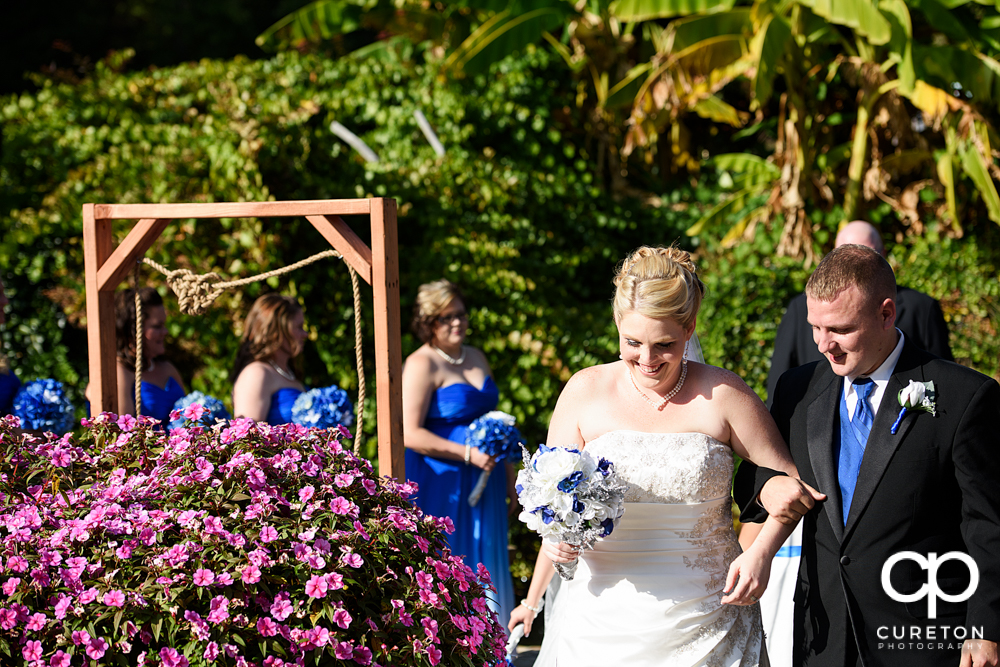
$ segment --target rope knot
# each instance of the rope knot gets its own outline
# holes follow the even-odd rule
[[[214,301],[224,292],[224,288],[217,285],[222,280],[220,276],[214,272],[198,275],[187,269],[178,269],[170,272],[166,277],[166,281],[177,297],[180,309],[184,313],[190,315],[200,315],[207,311]]]

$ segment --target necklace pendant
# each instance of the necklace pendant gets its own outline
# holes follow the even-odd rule
[[[630,370],[625,366],[633,386],[643,399],[658,411],[662,411],[673,397],[679,393],[683,386],[686,378],[687,370],[687,359],[682,359],[682,368],[680,376],[677,383],[672,390],[662,397],[660,402],[655,401],[639,388]]]
[[[273,361],[269,360],[266,362],[282,377],[292,382],[296,382],[296,376],[291,371],[287,371],[276,364]]]

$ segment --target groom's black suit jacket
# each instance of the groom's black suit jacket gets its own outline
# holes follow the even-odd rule
[[[795,600],[796,623],[794,665],[842,667],[848,642],[856,641],[865,666],[958,666],[960,641],[942,642],[941,625],[982,627],[983,639],[1000,641],[1000,384],[983,375],[920,350],[907,341],[883,396],[867,444],[846,526],[843,522],[835,452],[843,378],[834,374],[827,360],[789,370],[779,381],[770,411],[789,447],[802,479],[829,497],[804,517],[802,556]],[[928,620],[927,598],[909,604],[892,600],[880,581],[885,560],[903,550],[923,555],[962,551],[974,557],[981,575],[977,591],[965,604],[938,601],[937,620]],[[937,415],[910,411],[894,436],[889,431],[900,410],[896,395],[911,379],[935,382]],[[744,520],[763,520],[765,514],[752,499],[774,472],[743,465],[737,478],[737,500],[745,507]],[[905,627],[909,643],[911,626],[936,626],[934,649],[888,649],[894,627]],[[909,560],[891,569],[895,589],[901,593],[912,593],[928,582],[928,573]],[[952,595],[965,590],[969,575],[966,567],[952,560],[938,570],[939,585]]]

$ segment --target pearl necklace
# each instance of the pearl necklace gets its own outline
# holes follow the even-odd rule
[[[652,399],[641,390],[636,383],[631,371],[626,367],[630,380],[638,393],[651,405],[660,412],[667,404],[682,388],[687,375],[687,359],[682,359],[682,370],[676,386],[662,398],[660,404]]]
[[[285,370],[277,365],[273,361],[269,360],[266,362],[282,377],[292,382],[296,382],[296,377],[293,372]]]
[[[461,355],[457,358],[452,357],[439,348],[431,344],[432,349],[440,355],[447,362],[452,365],[458,366],[464,363],[466,356],[466,352],[464,346],[461,346]]]

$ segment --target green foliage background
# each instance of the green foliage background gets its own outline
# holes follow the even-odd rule
[[[637,196],[610,197],[602,188],[594,166],[595,140],[576,116],[576,86],[543,50],[503,60],[487,74],[463,82],[443,84],[427,69],[386,60],[334,60],[289,52],[267,60],[204,61],[170,68],[121,73],[128,52],[113,55],[78,85],[38,79],[39,92],[0,98],[3,139],[0,163],[0,270],[12,301],[8,324],[0,330],[3,351],[22,380],[51,376],[66,382],[80,407],[87,373],[80,210],[84,202],[195,202],[390,196],[398,203],[403,318],[407,322],[417,285],[444,276],[464,286],[472,308],[470,342],[486,351],[501,390],[500,408],[516,415],[530,444],[541,442],[558,393],[573,371],[617,358],[617,339],[610,315],[611,277],[617,262],[636,245],[678,243],[698,252],[709,293],[697,324],[707,361],[737,371],[762,397],[775,329],[786,302],[802,287],[809,272],[797,262],[772,257],[780,229],[760,228],[753,243],[724,250],[713,238],[690,239],[683,234],[721,194],[714,172],[671,185],[654,204]],[[355,394],[351,287],[346,270],[339,262],[323,261],[288,276],[224,295],[204,317],[181,316],[158,274],[144,268],[143,279],[167,296],[170,358],[179,366],[187,386],[229,400],[228,375],[246,312],[259,293],[274,290],[297,296],[305,307],[310,340],[299,368],[309,386],[336,383]],[[898,238],[891,259],[905,277],[902,282],[940,298],[951,322],[956,358],[994,376],[1000,357],[996,233],[991,229],[973,239],[940,239],[931,226],[928,236]],[[168,229],[147,256],[169,267],[241,277],[290,263],[321,249],[325,243],[305,220],[182,220]],[[328,130],[335,119],[360,134],[381,160],[368,165]],[[529,574],[535,547],[514,524],[515,575]],[[417,108],[424,111],[448,152],[436,157],[412,116]],[[373,377],[371,325],[366,321],[367,372]],[[419,344],[409,332],[404,332],[404,355]],[[363,220],[348,220],[364,240],[369,236]],[[374,434],[374,405],[368,402],[367,432]],[[817,223],[829,227],[833,214],[816,213]],[[120,241],[130,227],[122,223],[115,230]]]

